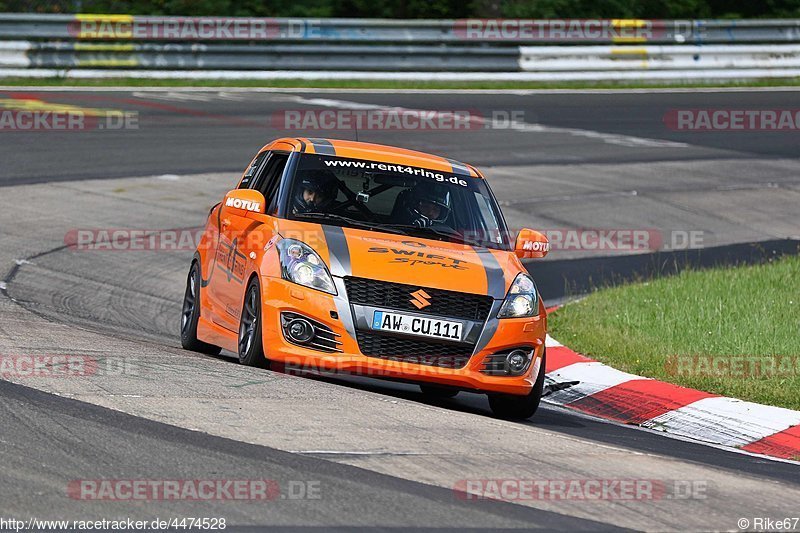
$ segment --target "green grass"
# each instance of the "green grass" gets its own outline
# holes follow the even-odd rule
[[[657,84],[618,82],[557,82],[471,81],[408,81],[386,80],[196,80],[171,79],[167,80],[126,78],[116,79],[23,78],[22,78],[0,78],[0,86],[83,87],[260,87],[287,88],[350,88],[373,89],[434,89],[438,90],[467,89],[492,89],[501,90],[524,89],[617,89],[648,88],[759,87],[800,86],[800,78],[784,79],[766,79],[741,82],[701,83],[671,83]]]
[[[549,318],[550,333],[558,340],[574,350],[624,371],[722,395],[800,410],[800,257],[792,256],[760,265],[702,270],[686,270],[677,275],[600,290],[579,301],[565,305]],[[722,372],[715,372],[715,366],[700,366],[708,362],[722,365]],[[762,361],[775,361],[775,368],[761,367]],[[748,361],[748,356],[759,356],[759,362]]]

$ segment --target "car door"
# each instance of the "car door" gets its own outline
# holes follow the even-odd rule
[[[272,236],[273,225],[269,223],[270,215],[274,214],[273,207],[276,203],[276,195],[289,155],[281,152],[270,152],[250,179],[243,179],[240,187],[258,190],[264,195],[267,208],[266,215],[229,208],[223,204],[220,208],[220,235],[216,257],[218,271],[215,275],[214,286],[212,290],[219,305],[217,314],[214,319],[218,324],[232,331],[238,331],[242,304],[248,280],[247,273],[251,271],[250,254],[257,247],[263,247]]]
[[[213,246],[207,262],[202,266],[207,280],[204,286],[204,298],[207,303],[207,318],[219,325],[226,322],[222,319],[226,313],[225,307],[220,300],[221,290],[220,291],[221,277],[228,275],[222,272],[223,268],[227,264],[229,247],[221,246],[222,230],[222,209],[224,205],[224,201],[212,208],[211,217],[208,225],[209,241]],[[256,155],[242,177],[238,189],[248,189],[265,162],[270,152],[264,151]]]

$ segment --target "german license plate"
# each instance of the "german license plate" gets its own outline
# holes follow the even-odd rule
[[[373,316],[372,329],[418,336],[460,341],[462,337],[463,323],[431,318],[427,318],[383,311],[375,311]]]

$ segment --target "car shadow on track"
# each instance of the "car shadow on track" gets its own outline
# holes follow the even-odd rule
[[[496,418],[490,409],[486,395],[462,391],[454,398],[438,398],[423,394],[417,384],[346,374],[324,374],[313,372],[301,372],[297,371],[287,372],[274,368],[269,371],[285,373],[304,379],[309,379],[374,393],[382,394],[409,401],[492,418]],[[543,403],[532,419],[516,421],[518,423],[540,427],[559,428],[582,428],[586,425],[576,417],[565,417],[563,411]],[[223,351],[221,355],[208,357],[236,364],[235,355]]]
[[[531,419],[515,423],[533,428],[544,429],[575,438],[592,440],[600,444],[627,448],[641,452],[658,454],[714,466],[737,472],[763,476],[795,484],[800,484],[797,464],[770,461],[762,457],[743,454],[687,440],[670,438],[661,433],[602,420],[544,403]],[[310,379],[350,388],[389,396],[404,400],[470,414],[494,418],[485,395],[461,391],[455,398],[434,398],[423,394],[415,384],[344,374],[331,375],[291,372],[290,374],[302,379]],[[223,355],[213,357],[234,364],[238,364],[235,355],[223,351]],[[265,370],[251,369],[256,372]]]

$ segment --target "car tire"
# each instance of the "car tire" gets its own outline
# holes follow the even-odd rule
[[[433,385],[421,384],[420,387],[422,393],[426,396],[432,398],[437,398],[442,399],[455,397],[459,392],[459,390],[450,388]]]
[[[198,340],[197,335],[197,329],[200,316],[200,299],[201,279],[199,266],[197,262],[193,262],[187,279],[185,295],[182,309],[181,322],[181,344],[184,349],[211,355],[219,355],[221,348]]]
[[[254,277],[248,285],[243,302],[238,338],[238,352],[239,362],[244,365],[260,368],[269,368],[269,361],[265,358],[263,347],[262,326],[261,290],[258,278]]]
[[[538,409],[543,393],[545,373],[546,373],[546,348],[542,356],[542,360],[538,376],[530,393],[526,395],[522,396],[506,394],[490,394],[488,397],[490,407],[495,416],[505,419],[514,420],[523,420],[532,417]]]

